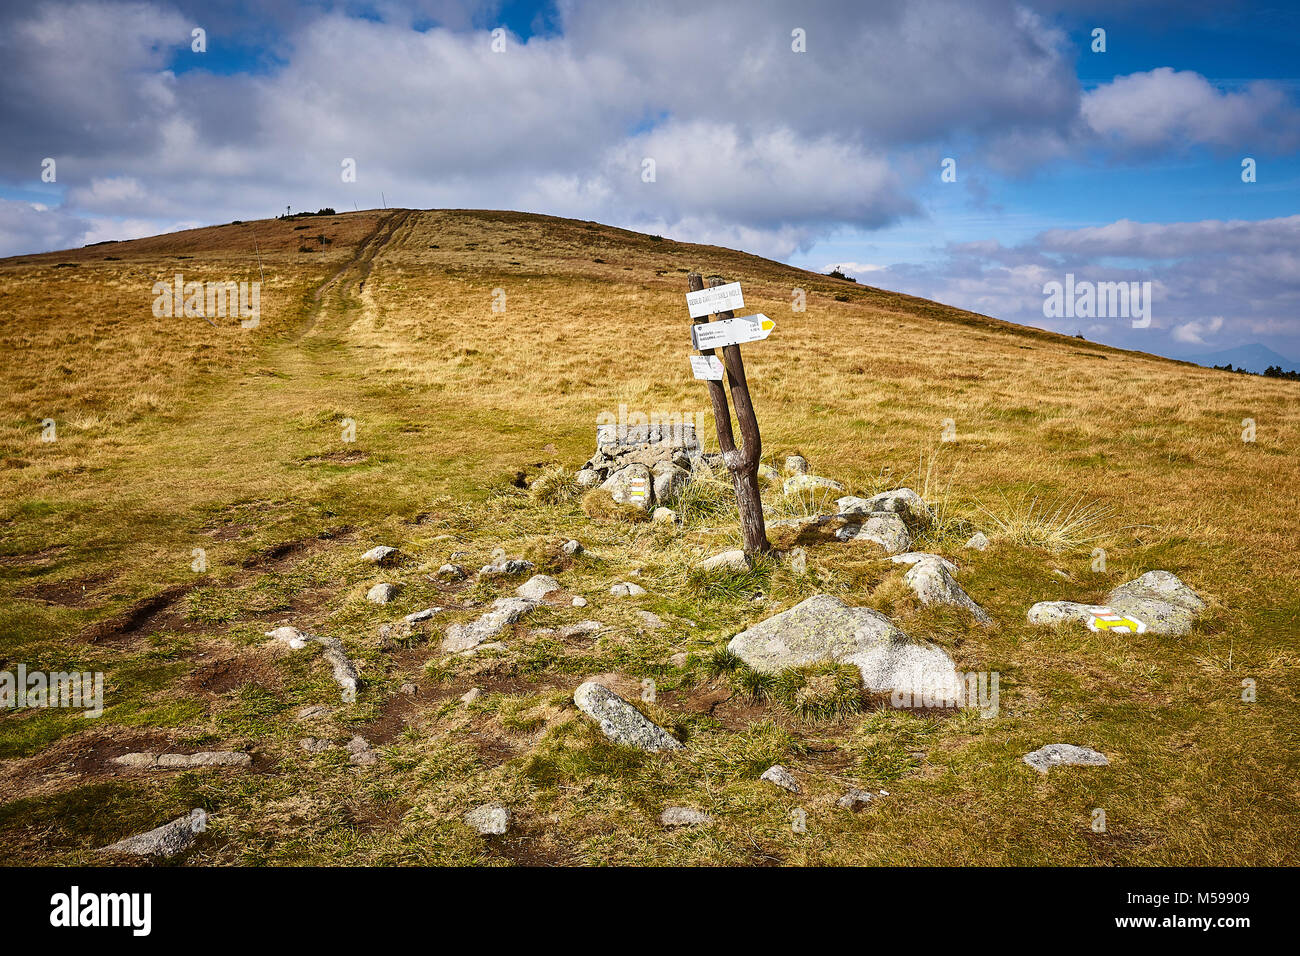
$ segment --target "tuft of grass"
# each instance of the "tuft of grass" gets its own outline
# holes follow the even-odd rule
[[[617,502],[607,489],[598,487],[588,492],[582,499],[581,505],[583,513],[594,520],[608,520],[628,522],[641,522],[649,520],[650,515],[645,511],[633,505]]]
[[[771,699],[776,686],[777,679],[776,675],[761,672],[743,665],[731,673],[730,679],[734,687],[747,695],[754,701],[766,701]]]
[[[862,681],[859,670],[855,666],[828,662],[788,669],[777,675],[771,687],[770,694],[775,701],[793,714],[805,720],[836,719],[861,710],[863,705]]]
[[[529,487],[529,497],[534,501],[545,504],[564,504],[576,499],[580,492],[574,473],[559,464],[543,470]]]
[[[706,465],[696,469],[690,481],[681,486],[673,500],[669,504],[677,513],[683,524],[696,524],[736,510],[734,489],[728,473],[724,470],[719,474]]]
[[[1038,497],[1025,495],[1014,503],[1005,498],[994,509],[980,505],[981,512],[988,518],[993,532],[1000,538],[1021,546],[1045,548],[1054,551],[1078,548],[1104,537],[1110,532],[1104,526],[1115,517],[1114,508],[1084,499],[1048,501]]]

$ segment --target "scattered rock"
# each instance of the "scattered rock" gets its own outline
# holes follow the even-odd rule
[[[729,650],[754,669],[768,674],[829,659],[853,664],[859,668],[866,690],[893,691],[914,699],[944,701],[959,700],[964,686],[949,655],[936,645],[911,643],[903,632],[883,615],[868,608],[849,607],[832,595],[816,595],[739,633],[727,644]]]
[[[964,545],[965,548],[980,551],[985,551],[989,546],[989,540],[983,532],[976,532]]]
[[[302,750],[311,753],[318,753],[330,749],[331,745],[329,741],[314,737],[308,737],[300,740],[299,745]]]
[[[785,459],[784,470],[787,475],[808,475],[810,470],[807,460],[803,456],[797,455],[789,456]]]
[[[300,649],[313,639],[304,632],[291,626],[280,626],[265,635],[286,644],[293,649]]]
[[[925,552],[907,552],[902,554],[894,555],[889,559],[894,563],[911,565],[924,560],[935,560],[941,563],[949,573],[954,574],[960,569],[955,563],[939,555]]]
[[[340,640],[331,636],[318,636],[313,639],[322,646],[324,655],[331,666],[333,677],[343,692],[344,702],[351,702],[355,700],[359,675],[353,663],[346,653]]]
[[[931,558],[915,562],[903,578],[924,605],[950,604],[965,608],[982,624],[991,624],[992,620],[985,610],[972,599],[955,579],[941,558]]]
[[[1107,597],[1107,604],[1126,617],[1142,621],[1150,633],[1166,636],[1180,636],[1189,633],[1196,617],[1205,607],[1205,602],[1190,588],[1170,572],[1158,570],[1149,572],[1112,590]]]
[[[848,542],[866,542],[878,545],[888,554],[896,554],[908,551],[912,543],[912,538],[903,519],[897,513],[887,512],[880,512],[869,515],[861,524],[847,524],[836,531],[835,536],[838,540]]]
[[[498,634],[537,606],[537,602],[522,598],[500,598],[494,601],[490,610],[469,624],[455,624],[449,628],[442,643],[442,652],[447,653],[461,652],[477,647]]]
[[[525,573],[535,569],[535,565],[531,562],[521,558],[512,558],[502,557],[483,567],[480,571],[480,576],[486,577],[509,576]]]
[[[588,606],[588,602],[586,598],[579,596],[575,596],[570,604],[574,607],[579,608]]]
[[[300,720],[307,720],[326,715],[330,710],[323,705],[309,705],[299,710],[295,716]]]
[[[666,507],[656,507],[652,515],[652,522],[662,524],[676,524],[678,520],[678,514],[673,510]]]
[[[190,769],[203,767],[226,766],[244,767],[251,764],[251,755],[228,751],[215,751],[190,754],[138,752],[126,754],[113,758],[113,763],[133,769]]]
[[[438,577],[455,580],[463,579],[467,576],[467,572],[465,568],[459,564],[447,563],[440,567],[436,573]]]
[[[1061,766],[1109,766],[1109,761],[1103,754],[1091,749],[1074,745],[1057,743],[1047,745],[1022,757],[1024,762],[1045,775],[1051,768]]]
[[[666,502],[675,499],[679,493],[691,479],[692,475],[691,471],[671,461],[662,460],[655,463],[651,468],[654,498],[655,502]]]
[[[844,491],[842,483],[824,477],[808,474],[795,474],[784,481],[783,490],[784,494],[789,495],[803,492],[827,490],[832,491]]]
[[[685,807],[674,807],[666,807],[659,817],[660,824],[667,828],[674,828],[709,824],[713,818],[707,813],[697,809]]]
[[[400,556],[399,550],[392,547],[379,545],[362,554],[361,559],[379,565],[396,561]]]
[[[881,493],[870,498],[846,497],[838,499],[837,508],[841,514],[868,514],[886,512],[898,514],[912,531],[926,528],[931,524],[935,516],[929,505],[915,492],[909,488],[900,488]]]
[[[658,630],[666,626],[664,621],[657,615],[652,612],[645,610],[637,610],[635,613],[640,617],[646,627],[651,630]]]
[[[461,702],[467,705],[472,703],[482,697],[482,690],[477,687],[473,687],[463,695],[460,698]]]
[[[378,756],[372,749],[369,743],[363,738],[355,735],[346,746],[349,755],[349,762],[355,765],[367,766],[374,765],[378,762]]]
[[[602,629],[603,625],[599,622],[594,620],[584,620],[563,627],[558,630],[557,635],[564,640],[595,633]]]
[[[571,539],[564,542],[561,548],[562,553],[570,556],[574,556],[584,551],[584,546],[577,540]]]
[[[207,818],[203,810],[195,809],[189,813],[150,831],[131,836],[102,848],[102,852],[129,854],[139,856],[167,858],[177,855],[190,847],[199,831],[206,826]]]
[[[406,696],[417,696],[419,692],[419,688],[415,683],[408,682],[401,685],[399,692]]]
[[[869,805],[874,798],[871,793],[857,788],[850,788],[845,794],[836,801],[837,807],[857,812]]]
[[[393,600],[397,593],[398,589],[396,585],[389,583],[378,583],[367,592],[366,599],[371,602],[381,604],[388,603]]]
[[[782,475],[773,466],[765,464],[760,464],[757,473],[759,480],[767,484],[777,484],[782,482]]]
[[[548,575],[538,574],[531,578],[516,590],[517,596],[531,601],[541,602],[550,594],[560,591],[561,587],[556,579]]]
[[[650,752],[682,749],[682,744],[645,716],[628,702],[602,685],[592,681],[587,681],[578,687],[574,695],[575,704],[584,713],[595,720],[606,737],[615,743]]]
[[[406,615],[402,620],[409,624],[419,623],[431,619],[434,615],[443,612],[443,607],[431,607]]]
[[[575,481],[578,486],[582,488],[590,488],[600,484],[603,480],[599,472],[593,469],[588,468],[584,468],[575,473]]]
[[[1110,612],[1111,608],[1099,605],[1090,605],[1065,601],[1054,601],[1052,602],[1038,602],[1029,609],[1028,616],[1029,623],[1039,625],[1052,625],[1070,622],[1085,624],[1096,615]]]
[[[778,764],[771,767],[760,776],[760,780],[766,781],[776,786],[796,794],[801,792],[798,783],[790,773],[783,766]]]
[[[499,803],[490,803],[478,807],[465,813],[463,819],[467,825],[481,835],[487,836],[505,834],[508,830],[511,818],[508,809]]]
[[[609,593],[618,597],[634,597],[646,594],[646,589],[632,582],[619,582],[611,587]]]
[[[696,569],[705,572],[728,571],[742,573],[749,570],[752,566],[752,561],[745,551],[740,549],[725,551],[696,563]]]

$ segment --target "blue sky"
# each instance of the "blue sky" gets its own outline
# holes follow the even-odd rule
[[[1151,3],[1136,11],[1123,2],[924,0],[902,3],[581,2],[199,2],[195,0],[51,0],[0,13],[0,255],[20,254],[304,208],[391,205],[513,208],[593,219],[682,239],[735,246],[821,272],[837,265],[861,281],[1104,342],[1182,357],[1259,342],[1300,361],[1300,12],[1280,4]],[[1087,281],[1150,281],[1154,322],[1142,329],[1110,316],[1067,322],[1043,314],[1044,286],[1068,273]],[[46,158],[58,160],[56,182],[40,181]],[[356,160],[356,182],[340,180],[340,162]],[[193,28],[206,29],[207,51],[190,48]],[[1242,158],[1255,159],[1256,182],[1242,182]],[[956,161],[956,182],[940,181],[945,157]],[[505,28],[506,49],[493,52],[490,30]],[[1106,52],[1091,51],[1096,27],[1106,29]]]

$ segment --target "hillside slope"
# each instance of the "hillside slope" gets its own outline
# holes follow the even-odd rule
[[[246,223],[0,261],[0,351],[4,358],[0,527],[0,668],[104,670],[106,715],[30,710],[0,714],[0,844],[12,861],[96,862],[93,848],[204,805],[214,820],[192,862],[1149,863],[1296,863],[1297,570],[1289,557],[1300,534],[1297,384],[1223,373],[1079,341],[714,247],[685,244],[590,223],[511,212],[373,210]],[[832,544],[809,544],[807,574],[778,563],[731,581],[700,581],[691,563],[737,542],[734,514],[697,500],[676,529],[588,518],[576,500],[539,501],[520,487],[548,466],[579,467],[592,451],[597,416],[629,410],[707,415],[708,397],[690,373],[685,287],[689,270],[742,282],[747,306],[777,320],[772,337],[743,351],[769,461],[797,452],[856,493],[910,484],[941,509],[942,522],[919,546],[960,558],[962,583],[998,622],[992,629],[912,602],[887,560]],[[811,594],[829,591],[890,614],[911,636],[940,643],[963,669],[1001,673],[1003,702],[997,719],[878,710],[809,723],[736,689],[715,655],[731,634]],[[1098,601],[1113,586],[1154,568],[1172,570],[1207,599],[1211,611],[1187,639],[1031,628],[1024,612],[1039,599]],[[556,608],[515,628],[506,652],[460,660],[439,654],[441,633],[517,583],[450,583],[433,572],[450,559],[477,569],[497,551],[530,555],[591,609]],[[682,760],[634,758],[604,743],[573,710],[572,688],[598,672],[629,689],[657,681],[656,716],[691,741]],[[256,329],[229,318],[155,317],[153,285],[181,273],[186,281],[264,281]],[[340,707],[328,671],[315,657],[268,648],[264,633],[282,622],[339,637],[362,671],[358,702]],[[255,754],[252,769],[126,773],[111,758],[132,751],[227,749]],[[1112,758],[1104,773],[1037,776],[1018,756],[1054,739],[1095,746]],[[459,823],[463,811],[491,799],[507,802],[518,820],[511,834],[485,843]],[[709,808],[712,828],[674,836],[655,822],[666,802]],[[655,630],[605,592],[635,570],[651,594],[639,606],[668,622]],[[340,743],[359,734],[383,755],[376,766],[353,766],[340,746],[317,755],[298,746],[304,736]],[[833,800],[851,783],[891,794],[868,814],[837,813]],[[775,761],[799,772],[807,791],[797,799],[756,780]],[[406,561],[388,573],[357,560],[376,543],[400,546]],[[557,640],[558,628],[593,615],[607,628],[595,639]],[[379,629],[431,604],[446,611],[413,632]],[[381,578],[403,585],[395,605],[372,605],[363,595]],[[773,515],[814,511],[827,503],[772,494]],[[567,537],[585,542],[586,558],[563,559],[554,546]],[[977,527],[995,541],[986,553],[959,550]],[[1064,531],[1049,518],[1056,506],[1085,519]],[[316,724],[296,717],[305,705],[329,706]],[[790,809],[807,811],[807,833],[791,832]],[[1106,808],[1109,833],[1090,829],[1095,807]]]

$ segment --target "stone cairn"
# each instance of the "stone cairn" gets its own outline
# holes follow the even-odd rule
[[[697,471],[708,467],[715,455],[706,456],[701,451],[694,423],[651,421],[643,424],[614,423],[598,425],[596,435],[597,451],[576,475],[577,483],[584,488],[600,486],[609,491],[614,500],[646,510],[668,504]]]

